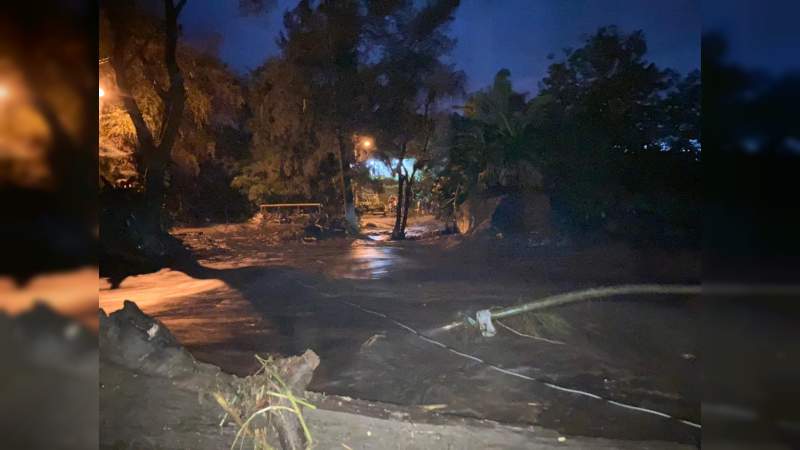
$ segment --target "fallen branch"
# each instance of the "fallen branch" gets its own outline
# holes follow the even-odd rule
[[[524,313],[585,301],[624,295],[718,295],[733,296],[754,295],[775,296],[800,295],[800,285],[764,285],[758,286],[736,285],[681,285],[659,284],[640,284],[638,285],[625,285],[601,287],[569,292],[550,296],[527,303],[506,308],[491,312],[491,319],[501,319]],[[464,325],[468,321],[457,321],[438,328],[433,331],[445,331],[454,329]]]

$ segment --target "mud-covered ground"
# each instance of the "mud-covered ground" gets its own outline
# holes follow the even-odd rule
[[[699,257],[690,253],[634,249],[617,243],[580,248],[567,245],[538,246],[521,238],[439,236],[432,232],[439,226],[429,217],[414,218],[409,234],[420,238],[399,242],[384,240],[391,220],[379,216],[364,218],[363,238],[281,242],[273,237],[288,230],[292,225],[225,225],[172,231],[199,256],[203,268],[167,270],[125,279],[117,289],[101,281],[100,304],[107,313],[119,308],[125,298],[135,301],[144,312],[162,320],[197,359],[218,365],[227,371],[244,375],[257,368],[252,354],[298,354],[311,347],[322,359],[309,388],[315,392],[426,409],[444,415],[489,419],[520,427],[544,428],[569,437],[586,436],[631,441],[658,441],[697,445],[700,430],[679,422],[551,388],[542,383],[513,377],[423,340],[389,320],[369,314],[341,300],[377,311],[420,331],[457,350],[509,370],[616,401],[655,410],[693,422],[700,422],[700,396],[695,299],[688,297],[633,296],[557,308],[529,320],[507,321],[561,344],[521,337],[502,328],[490,339],[465,329],[433,334],[431,330],[458,318],[460,314],[494,306],[510,305],[556,293],[595,286],[633,282],[696,282],[699,277]]]

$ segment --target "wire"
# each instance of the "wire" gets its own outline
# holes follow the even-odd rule
[[[588,392],[569,388],[552,383],[544,379],[532,377],[509,370],[492,363],[487,362],[476,356],[461,352],[443,343],[421,333],[417,330],[404,323],[392,318],[385,314],[359,305],[350,301],[339,299],[344,295],[325,293],[313,286],[298,282],[302,286],[313,290],[325,297],[360,310],[368,314],[388,320],[407,331],[425,341],[431,343],[463,358],[472,360],[480,364],[485,365],[494,370],[501,373],[541,384],[552,389],[602,401],[608,404],[631,410],[662,417],[698,429],[702,429],[701,425],[690,421],[672,416],[666,413],[616,401]]]

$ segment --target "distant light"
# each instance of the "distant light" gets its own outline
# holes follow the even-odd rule
[[[373,141],[372,139],[368,137],[365,137],[361,139],[361,144],[363,148],[368,149],[372,147],[373,145]]]
[[[6,86],[0,86],[0,99],[4,99],[8,97],[9,96],[9,92]]]
[[[99,89],[99,97],[104,97],[105,93],[104,89],[101,86]]]

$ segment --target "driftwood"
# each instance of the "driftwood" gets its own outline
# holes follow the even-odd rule
[[[319,357],[310,349],[300,356],[272,359],[260,359],[262,370],[244,378],[222,372],[218,367],[197,361],[186,351],[163,323],[145,314],[132,302],[126,301],[123,308],[109,315],[100,310],[100,346],[101,382],[117,384],[101,390],[101,407],[115,408],[131,398],[158,396],[157,410],[145,410],[154,406],[144,399],[137,404],[141,411],[125,411],[130,422],[116,422],[101,432],[101,447],[120,441],[133,443],[132,439],[145,440],[155,448],[173,448],[178,440],[195,448],[218,448],[222,441],[229,445],[236,440],[249,440],[273,447],[298,450],[311,445],[301,411],[306,404],[301,398],[319,363]],[[180,435],[178,431],[164,432],[172,427],[171,420],[181,424],[192,421],[196,436]],[[103,411],[104,415],[119,415],[120,411]]]

